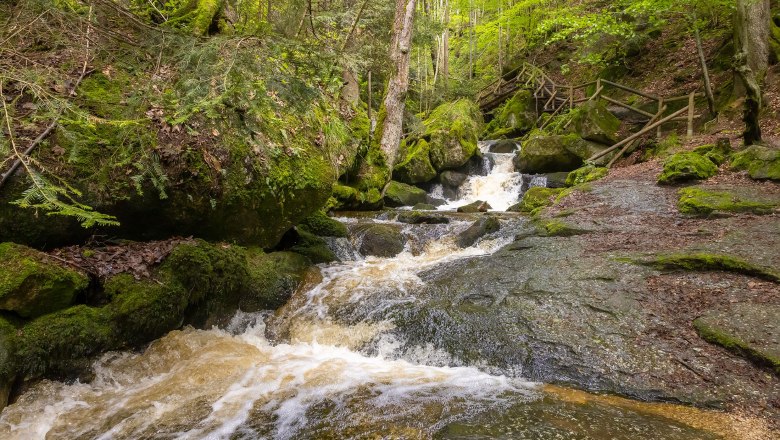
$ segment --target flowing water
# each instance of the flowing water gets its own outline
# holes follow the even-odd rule
[[[441,439],[699,439],[736,438],[742,427],[740,421],[724,414],[664,404],[641,403],[529,382],[520,371],[495,371],[485,365],[456,358],[432,344],[410,347],[393,331],[397,326],[413,325],[397,319],[391,311],[416,301],[415,293],[425,286],[420,273],[447,262],[486,255],[509,243],[525,221],[518,217],[502,216],[502,230],[462,250],[453,238],[471,224],[472,218],[450,214],[452,222],[444,225],[396,225],[393,221],[366,217],[342,219],[351,229],[370,221],[401,227],[408,240],[406,251],[393,258],[362,257],[357,250],[359,244],[343,238],[329,242],[343,261],[314,269],[288,304],[274,314],[237,314],[227,328],[206,330],[187,328],[169,333],[141,352],[108,353],[94,364],[95,377],[90,383],[42,381],[30,389],[0,414],[0,439],[340,439],[344,438]],[[468,197],[488,197],[497,209],[512,201],[517,190],[516,178],[497,157],[495,173],[468,181]],[[497,187],[500,173],[511,183]]]
[[[480,142],[479,147],[482,154],[481,168],[480,172],[470,175],[464,183],[457,189],[457,196],[450,200],[444,205],[439,207],[439,210],[452,210],[464,205],[478,201],[487,201],[493,211],[504,211],[511,206],[519,202],[524,191],[530,186],[546,186],[546,178],[542,176],[536,176],[524,175],[515,171],[513,160],[515,153],[496,153],[490,152],[491,142]],[[435,196],[443,197],[443,191],[440,187],[433,190]]]

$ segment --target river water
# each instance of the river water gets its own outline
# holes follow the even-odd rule
[[[407,324],[391,312],[401,305],[416,302],[415,293],[426,284],[418,274],[447,262],[489,254],[509,243],[526,221],[520,216],[502,216],[502,230],[462,250],[453,239],[473,222],[473,218],[453,214],[449,225],[398,225],[388,218],[342,218],[350,227],[377,222],[400,227],[408,239],[406,251],[393,258],[364,257],[357,252],[358,244],[343,239],[338,245],[342,262],[323,265],[312,271],[288,304],[274,314],[237,314],[227,328],[204,330],[188,328],[170,333],[140,352],[108,353],[94,364],[95,377],[90,383],[43,381],[30,389],[0,414],[0,439],[366,439],[694,439],[741,438],[745,422],[725,414],[666,404],[641,403],[616,397],[600,396],[525,380],[522,371],[497,371],[479,361],[456,359],[435,344],[408,346],[393,329]],[[497,208],[519,199],[519,177],[498,163],[485,180],[470,179],[459,203],[490,194]],[[509,184],[495,186],[501,179]]]

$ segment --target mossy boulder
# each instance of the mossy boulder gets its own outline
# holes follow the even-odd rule
[[[1,243],[0,248],[0,310],[12,312],[24,318],[32,318],[66,308],[72,305],[77,294],[88,286],[89,280],[87,276],[61,264],[45,254],[24,246],[11,243]]]
[[[603,150],[603,146],[581,139],[577,134],[561,135],[549,135],[539,132],[528,139],[514,158],[514,163],[517,170],[524,173],[537,174],[568,171],[572,171],[582,166],[583,162],[596,153]]]
[[[541,219],[536,222],[542,233],[549,237],[568,237],[585,234],[589,231],[577,227],[558,219]]]
[[[731,169],[742,171],[747,171],[750,177],[757,180],[771,180],[780,181],[780,149],[754,145],[734,154],[731,163]]]
[[[511,207],[510,208],[512,212],[532,213],[538,209],[550,206],[554,203],[557,196],[561,193],[561,189],[538,187],[533,187],[526,191],[520,203]]]
[[[501,139],[490,145],[489,150],[491,153],[506,154],[510,154],[515,152],[519,149],[519,145],[517,141],[509,139]]]
[[[387,186],[385,190],[384,202],[386,206],[392,207],[413,206],[419,203],[426,203],[428,199],[427,193],[423,190],[419,188],[399,182],[391,181]]]
[[[565,184],[569,187],[575,186],[594,181],[599,180],[607,176],[609,172],[609,169],[604,167],[598,167],[591,165],[587,165],[571,172],[567,175]]]
[[[459,187],[468,179],[468,175],[457,171],[450,171],[452,170],[442,172],[439,177],[439,181],[445,186],[449,188],[455,189]]]
[[[368,211],[381,209],[384,205],[380,189],[372,188],[366,191],[361,191],[351,186],[339,184],[334,184],[332,191],[333,201],[330,207],[337,211],[354,210],[359,211],[368,210]]]
[[[693,152],[709,159],[715,164],[719,166],[728,161],[733,151],[727,139],[726,139],[715,144],[708,144],[700,146],[694,149]]]
[[[673,155],[666,159],[663,164],[663,170],[658,179],[658,184],[670,184],[694,180],[705,180],[717,174],[718,168],[711,160],[699,154],[692,152],[681,152]]]
[[[297,253],[310,259],[314,264],[327,263],[339,260],[323,239],[311,233],[299,229],[295,240],[295,244],[289,248],[289,251]]]
[[[691,251],[659,255],[649,258],[632,260],[639,264],[647,265],[660,270],[712,271],[721,271],[753,276],[780,283],[780,274],[774,269],[755,264],[735,256],[725,254]]]
[[[391,225],[375,224],[368,224],[366,225],[359,225],[354,232],[359,244],[359,252],[365,256],[374,256],[388,258],[396,256],[404,250],[406,243],[406,239],[399,228]]]
[[[600,100],[592,100],[583,104],[575,110],[571,126],[576,134],[583,139],[595,142],[602,144],[611,145],[617,142],[617,133],[621,124],[620,120],[607,110],[606,103]]]
[[[681,213],[696,216],[707,216],[717,213],[737,213],[770,214],[780,207],[780,203],[763,198],[760,194],[754,194],[748,191],[726,188],[713,190],[696,187],[690,187],[679,190],[678,208]]]
[[[449,169],[457,169],[466,164],[468,160],[479,152],[478,145],[478,136],[482,129],[483,124],[481,112],[477,104],[467,99],[462,99],[451,103],[445,103],[436,108],[424,122],[426,130],[423,136],[428,140],[430,151],[430,161],[437,173]]]
[[[466,248],[471,246],[484,236],[497,232],[501,227],[500,222],[496,217],[488,216],[475,221],[472,225],[457,236],[456,241],[459,247]]]
[[[780,306],[771,304],[740,303],[726,306],[725,310],[711,311],[696,319],[693,324],[699,335],[708,342],[719,345],[760,365],[768,367],[773,370],[776,374],[780,374],[780,329],[777,324],[780,313]]]
[[[450,219],[444,216],[415,210],[413,211],[403,212],[398,214],[397,221],[401,223],[412,224],[446,224],[450,223]]]
[[[319,236],[328,237],[348,237],[348,230],[346,226],[340,222],[331,218],[326,213],[319,211],[304,219],[298,226],[298,228],[305,231]]]
[[[393,178],[400,182],[411,184],[423,183],[433,180],[438,174],[431,163],[430,156],[430,147],[428,143],[425,139],[420,139],[409,146],[403,144],[399,152],[400,162],[394,167],[393,174]]]
[[[249,312],[255,312],[263,310],[274,310],[285,304],[303,281],[306,273],[311,267],[311,261],[302,255],[292,252],[282,252],[264,253],[261,249],[253,248],[247,251],[247,261],[250,280],[247,294],[241,299],[239,306],[242,311]]]
[[[494,116],[485,129],[483,138],[488,139],[499,139],[519,136],[529,131],[534,128],[537,119],[536,104],[531,92],[527,90],[523,89],[519,91],[494,112]]]

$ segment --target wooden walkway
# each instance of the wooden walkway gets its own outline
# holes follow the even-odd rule
[[[603,79],[577,85],[568,85],[556,83],[540,68],[528,62],[482,89],[477,96],[477,101],[483,113],[488,114],[497,108],[521,89],[532,91],[537,113],[537,127],[542,128],[557,115],[569,111],[586,102],[596,100],[604,100],[610,105],[621,107],[637,115],[646,123],[642,129],[593,157],[589,160],[596,160],[605,155],[622,147],[609,163],[609,167],[645,134],[655,131],[657,136],[662,137],[662,125],[675,122],[687,122],[687,137],[693,137],[695,115],[695,98],[702,95],[696,93],[666,98]],[[681,101],[687,104],[670,114],[666,114],[668,109]],[[594,94],[588,95],[586,90],[594,86]],[[624,96],[633,96],[631,102]],[[653,108],[655,112],[642,109]],[[545,118],[546,113],[551,117]]]

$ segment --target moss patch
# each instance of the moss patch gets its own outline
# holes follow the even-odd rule
[[[712,161],[696,153],[691,152],[675,153],[665,160],[663,166],[663,170],[658,179],[658,184],[669,184],[693,180],[705,180],[717,174],[718,168]]]
[[[532,187],[525,193],[520,203],[509,208],[513,212],[518,212],[531,213],[540,208],[548,207],[555,203],[556,198],[562,191],[562,189],[547,188],[541,187]]]
[[[392,207],[413,206],[419,203],[425,203],[428,199],[427,193],[422,189],[409,185],[398,182],[392,181],[386,187],[384,200],[386,205]]]
[[[780,181],[780,149],[776,149],[759,146],[751,146],[740,152],[734,154],[731,164],[731,168],[735,170],[742,170],[747,171],[750,177],[757,180],[771,180]]]
[[[579,185],[604,178],[608,175],[610,169],[603,167],[599,167],[588,165],[570,172],[566,178],[566,186],[570,187]]]
[[[632,260],[636,263],[649,266],[661,270],[711,271],[722,271],[743,274],[765,279],[776,282],[780,282],[780,274],[776,271],[772,269],[754,264],[733,256],[722,254],[717,254],[702,252],[694,252],[690,253],[679,253],[657,256],[649,260]]]
[[[680,197],[678,204],[679,211],[684,214],[699,216],[707,216],[718,212],[739,213],[770,214],[776,210],[779,204],[747,199],[732,192],[724,191],[709,191],[695,187],[681,189],[678,193]]]
[[[295,291],[303,280],[306,272],[311,266],[311,261],[302,255],[292,252],[276,252],[267,254],[257,248],[247,250],[247,258],[250,280],[248,293],[242,299],[239,305],[241,310],[247,312],[254,312],[264,310],[274,310],[285,304]]]
[[[481,112],[477,104],[467,99],[462,99],[454,102],[443,104],[436,108],[424,122],[426,130],[422,137],[428,140],[431,164],[439,172],[450,169],[456,169],[466,164],[471,157],[478,153],[478,136],[482,129],[483,122]]]
[[[717,144],[709,144],[700,146],[694,149],[693,152],[709,159],[715,164],[719,166],[729,160],[730,157],[733,152],[729,143],[727,142],[721,142]]]
[[[26,247],[12,243],[1,243],[0,248],[0,310],[12,311],[25,318],[35,317],[66,308],[72,304],[76,295],[88,286],[89,280],[83,273],[61,266],[45,254]]]
[[[289,249],[291,251],[309,258],[312,262],[316,264],[333,262],[339,260],[323,239],[315,235],[299,229],[298,234],[299,236],[296,244]]]
[[[348,237],[348,230],[346,226],[340,222],[329,217],[323,211],[319,211],[304,219],[298,226],[300,229],[319,236],[334,237]]]
[[[541,219],[536,221],[537,226],[543,231],[546,236],[551,237],[567,237],[585,234],[587,231],[573,226],[558,219]]]
[[[430,147],[428,143],[425,139],[421,139],[407,147],[403,142],[399,152],[401,158],[398,164],[394,167],[393,174],[393,178],[400,182],[411,184],[423,183],[433,180],[438,174],[431,163],[430,156]]]

